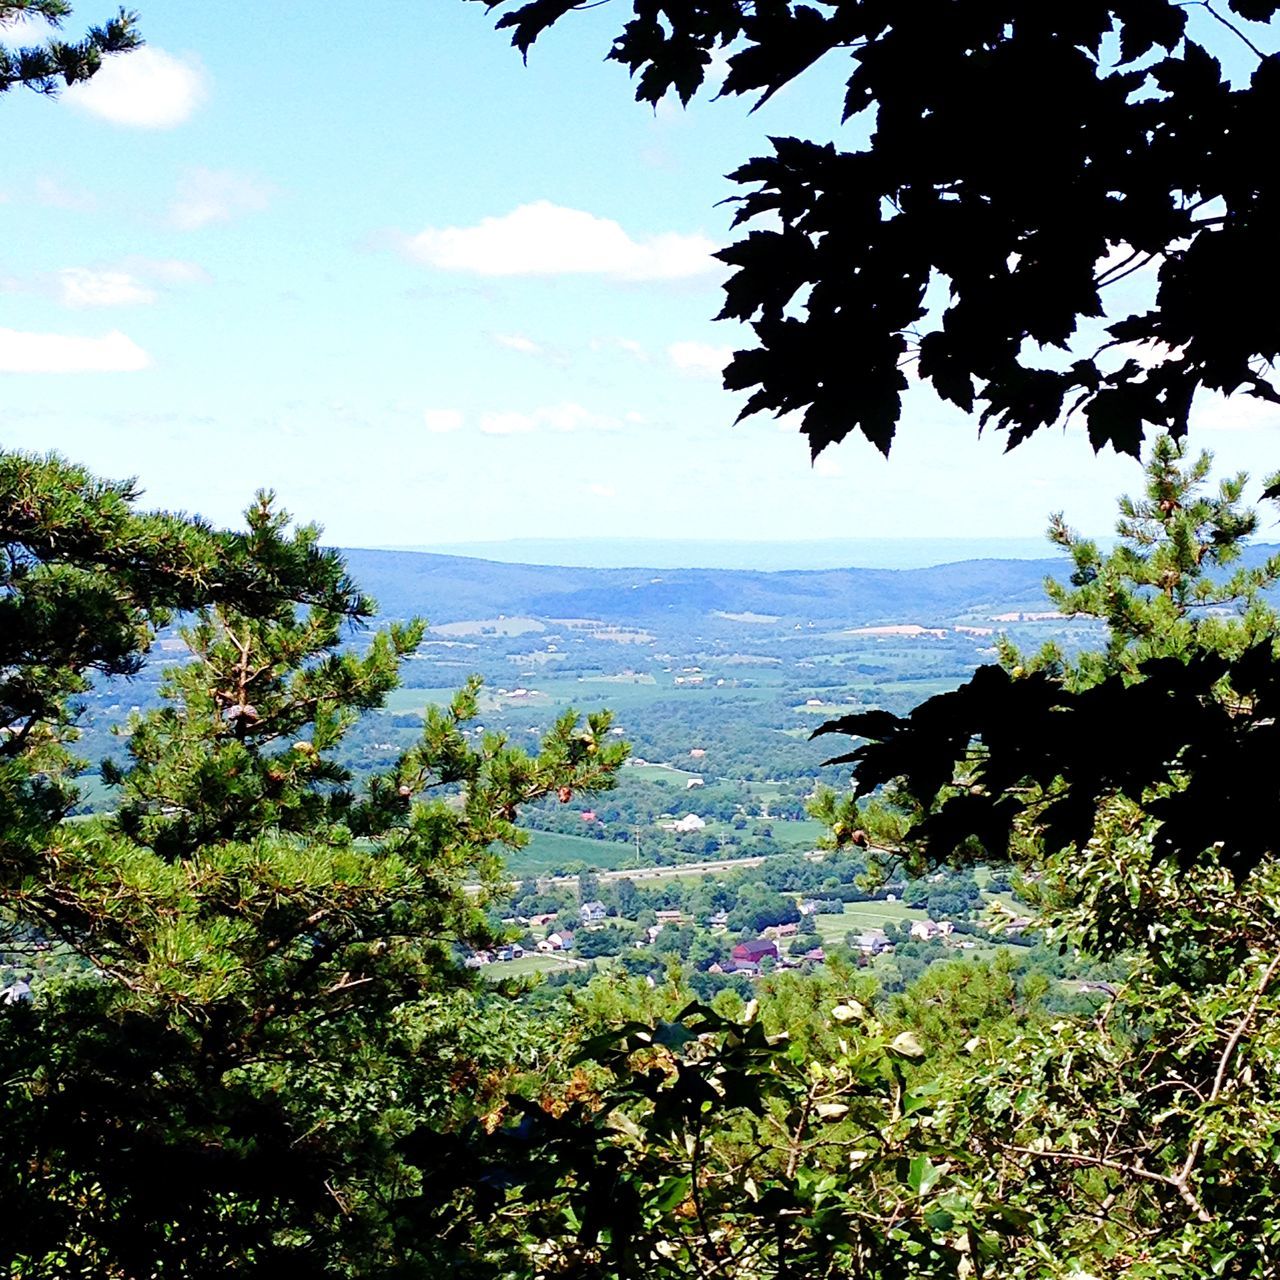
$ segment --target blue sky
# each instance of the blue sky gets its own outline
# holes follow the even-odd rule
[[[749,118],[742,102],[636,105],[624,69],[603,61],[617,6],[585,12],[537,46],[526,69],[478,3],[371,1],[358,9],[290,3],[245,7],[158,0],[141,7],[146,46],[55,103],[15,91],[2,98],[7,147],[0,175],[0,441],[13,448],[56,449],[109,475],[138,475],[150,502],[232,523],[257,486],[273,486],[295,515],[320,521],[341,545],[436,544],[538,536],[780,539],[1035,536],[1052,508],[1091,532],[1110,527],[1115,494],[1136,484],[1133,462],[1092,455],[1080,432],[1049,433],[1005,457],[998,435],[979,440],[974,424],[915,389],[890,462],[857,440],[827,451],[814,467],[794,426],[761,418],[734,428],[739,399],[719,389],[718,368],[739,332],[715,322],[722,271],[708,254],[728,239],[727,174],[774,132],[833,136],[839,102],[836,76],[815,75]],[[1270,470],[1267,409],[1206,404],[1193,437],[1229,467]],[[111,7],[80,4],[76,20],[100,20]]]

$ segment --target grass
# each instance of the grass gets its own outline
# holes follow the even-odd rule
[[[673,767],[659,764],[627,765],[622,774],[623,778],[634,778],[645,781],[654,781],[678,785],[683,788],[689,779],[703,776]]]
[[[802,847],[806,849],[815,848],[820,837],[826,832],[825,824],[813,819],[798,819],[794,820],[772,819],[765,820],[756,819],[770,824],[775,842],[787,848]]]
[[[546,874],[550,869],[567,863],[576,862],[603,869],[617,868],[634,853],[631,843],[607,841],[549,832],[533,831],[528,847],[507,853],[508,869],[513,876],[536,875]]]
[[[402,688],[391,691],[386,700],[384,710],[389,714],[421,713],[428,704],[445,705],[451,701],[456,692],[456,688]]]
[[[846,903],[844,913],[839,916],[822,914],[815,917],[818,933],[824,945],[843,942],[845,935],[852,930],[869,930],[883,927],[887,921],[913,921],[926,919],[926,912],[922,909],[906,907],[902,902],[868,902]]]
[[[495,963],[486,967],[483,971],[485,977],[495,980],[506,978],[527,976],[538,973],[544,973],[570,967],[568,963],[553,955],[538,954],[525,956],[511,961]]]

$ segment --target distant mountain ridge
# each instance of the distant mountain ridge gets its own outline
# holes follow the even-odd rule
[[[568,565],[590,568],[697,568],[766,571],[861,568],[914,569],[978,559],[1010,559],[1041,560],[1047,555],[1044,535],[1029,537],[871,537],[760,541],[674,537],[520,538],[445,544],[390,546],[383,550],[421,552],[528,565]]]
[[[985,605],[1043,607],[1044,576],[1065,571],[1064,560],[978,560],[911,570],[860,569],[759,571],[711,569],[596,569],[515,564],[436,554],[352,549],[344,552],[356,581],[377,600],[382,614],[400,617],[421,613],[435,624],[519,614],[540,618],[584,618],[641,622],[746,613],[832,625],[853,625],[906,618],[923,621],[947,618]]]
[[[350,549],[344,552],[355,579],[377,600],[382,614],[399,618],[419,613],[435,624],[517,615],[539,618],[584,618],[644,622],[676,617],[713,619],[718,613],[749,613],[830,625],[862,625],[885,621],[938,622],[986,607],[1047,609],[1042,587],[1045,576],[1067,577],[1070,563],[1064,558],[1029,560],[978,559],[917,569],[755,570],[711,569],[607,569],[519,564],[421,552]],[[1257,563],[1280,548],[1254,545],[1245,554],[1245,563]]]

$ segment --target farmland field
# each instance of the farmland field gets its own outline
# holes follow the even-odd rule
[[[547,973],[571,967],[572,963],[557,956],[537,954],[524,956],[515,960],[491,964],[483,970],[484,976],[492,980],[515,977],[522,977],[540,973]]]
[[[635,854],[631,843],[598,840],[549,832],[533,831],[527,848],[507,852],[508,865],[512,876],[545,875],[555,868],[568,863],[581,863],[602,869],[616,869]]]

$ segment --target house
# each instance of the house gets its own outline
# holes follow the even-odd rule
[[[529,924],[535,927],[544,927],[556,918],[557,913],[552,912],[535,915],[530,917]]]
[[[496,953],[496,960],[503,962],[522,958],[525,953],[523,947],[517,943],[500,947]]]
[[[581,812],[580,817],[582,822],[587,824],[594,823],[598,820],[595,811],[589,809]]]
[[[860,934],[856,940],[856,946],[863,954],[877,955],[891,947],[885,932],[879,929],[873,929]]]
[[[796,923],[790,923],[767,927],[763,932],[765,936],[769,937],[780,938],[793,937],[797,935],[798,929]]]
[[[550,934],[538,944],[538,950],[547,953],[568,950],[572,948],[574,936],[571,930],[562,930]]]
[[[468,956],[464,962],[465,967],[469,969],[478,969],[492,963],[493,957],[491,953],[487,951],[478,951]]]
[[[732,950],[731,959],[733,969],[739,971],[758,971],[760,963],[767,957],[777,960],[779,954],[776,945],[770,939],[760,938],[737,944]]]
[[[819,904],[817,900],[811,899],[805,899],[799,905],[799,910],[803,918],[817,913]]]
[[[580,911],[580,916],[583,924],[588,926],[603,923],[608,913],[605,904],[597,900],[582,904]]]
[[[910,929],[910,937],[926,941],[930,941],[949,936],[953,931],[954,927],[952,922],[944,921],[923,920],[913,922]]]
[[[673,830],[679,833],[689,833],[703,830],[707,825],[705,821],[696,815],[689,813],[674,823]]]
[[[816,947],[804,953],[803,959],[812,963],[823,963],[825,960],[825,950],[821,947]]]
[[[23,979],[19,979],[0,993],[0,1002],[7,1004],[16,1004],[22,1002],[29,1002],[33,999],[31,985]]]
[[[728,924],[728,912],[722,910],[715,913],[708,918],[708,925],[713,928],[726,928]]]
[[[655,912],[655,918],[659,924],[680,924],[684,919],[683,913],[679,910],[661,910]]]
[[[702,748],[692,748],[689,752],[690,757],[694,759],[703,759],[706,755],[706,750]]]
[[[700,777],[691,777],[686,782],[686,790],[705,787],[705,780]]]

